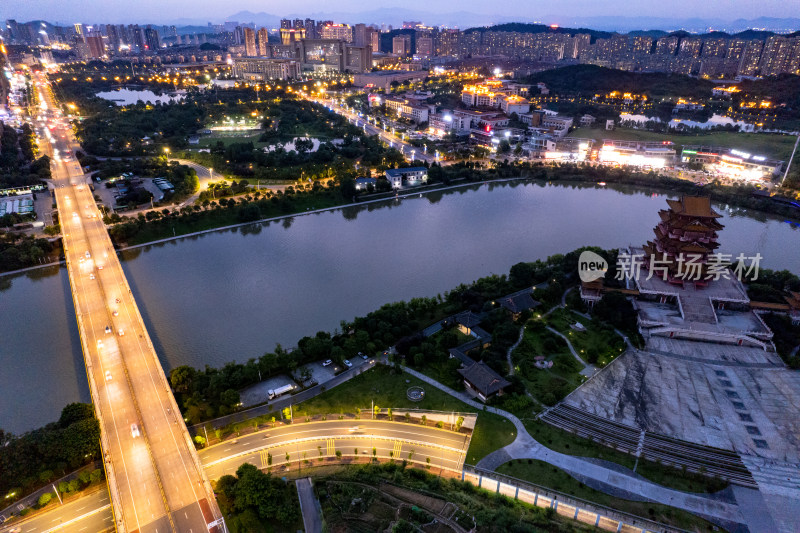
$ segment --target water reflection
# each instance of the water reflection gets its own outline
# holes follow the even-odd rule
[[[166,369],[182,364],[218,366],[232,360],[244,361],[274,348],[277,342],[290,347],[300,338],[320,330],[334,330],[341,320],[364,314],[387,302],[437,294],[490,273],[504,274],[518,261],[532,261],[587,245],[609,248],[642,243],[651,238],[660,210],[666,206],[664,195],[631,187],[600,187],[590,184],[551,185],[531,182],[475,184],[463,188],[351,207],[310,216],[297,216],[270,223],[249,225],[121,252],[124,268],[156,348]],[[14,277],[0,277],[0,365],[0,427],[17,432],[53,420],[68,401],[88,400],[85,375],[65,269],[51,269]],[[763,254],[763,266],[800,272],[796,227],[768,215],[717,206],[722,214],[721,253]]]

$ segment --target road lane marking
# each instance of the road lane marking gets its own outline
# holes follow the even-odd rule
[[[74,523],[76,523],[90,516],[98,513],[106,509],[110,509],[111,505],[109,504],[69,520],[53,528],[43,531],[43,533],[48,533],[54,531],[56,531]],[[30,528],[29,532],[32,531],[37,528]]]

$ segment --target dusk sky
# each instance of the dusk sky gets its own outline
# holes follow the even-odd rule
[[[464,11],[491,16],[518,16],[520,20],[550,22],[551,16],[639,16],[681,18],[714,18],[729,20],[740,18],[773,17],[796,17],[799,13],[796,0],[714,0],[702,2],[691,0],[566,0],[558,2],[535,0],[506,2],[499,4],[482,0],[409,0],[374,0],[368,3],[361,0],[295,0],[291,1],[237,0],[222,2],[215,0],[89,0],[0,0],[0,19],[14,18],[20,22],[37,19],[63,23],[124,22],[164,23],[184,19],[220,22],[240,11],[264,12],[280,16],[294,14],[312,15],[320,12],[355,13],[383,8],[401,8],[440,14]],[[365,20],[364,22],[383,22],[379,20]]]

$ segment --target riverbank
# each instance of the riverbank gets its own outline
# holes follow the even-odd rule
[[[483,184],[500,183],[530,182],[563,186],[581,184],[596,186],[601,182],[607,185],[631,186],[654,192],[670,194],[707,194],[716,202],[747,209],[767,215],[779,214],[800,223],[800,209],[783,204],[779,204],[767,197],[755,197],[751,195],[754,190],[712,185],[701,187],[689,181],[654,175],[619,171],[614,173],[606,172],[596,173],[597,168],[584,168],[572,166],[532,168],[524,175],[502,177],[492,175],[480,170],[481,179],[466,177],[451,179],[449,184],[433,183],[399,193],[376,193],[366,196],[363,201],[334,203],[324,207],[299,211],[247,221],[229,223],[236,218],[236,213],[224,213],[221,224],[194,231],[183,231],[191,228],[192,222],[186,223],[181,219],[212,211],[180,215],[160,231],[164,236],[117,247],[119,252],[206,234],[286,220],[304,216],[375,204],[441,192],[446,192]],[[63,260],[11,271],[0,272],[0,277],[20,274],[38,269],[64,264]],[[148,221],[143,223],[147,227],[162,221]],[[243,202],[238,209],[244,208],[255,202]]]

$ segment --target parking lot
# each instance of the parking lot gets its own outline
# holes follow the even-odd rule
[[[293,384],[297,385],[289,376],[285,375],[274,376],[240,391],[240,400],[244,408],[269,401],[268,391],[273,390],[288,384]]]

